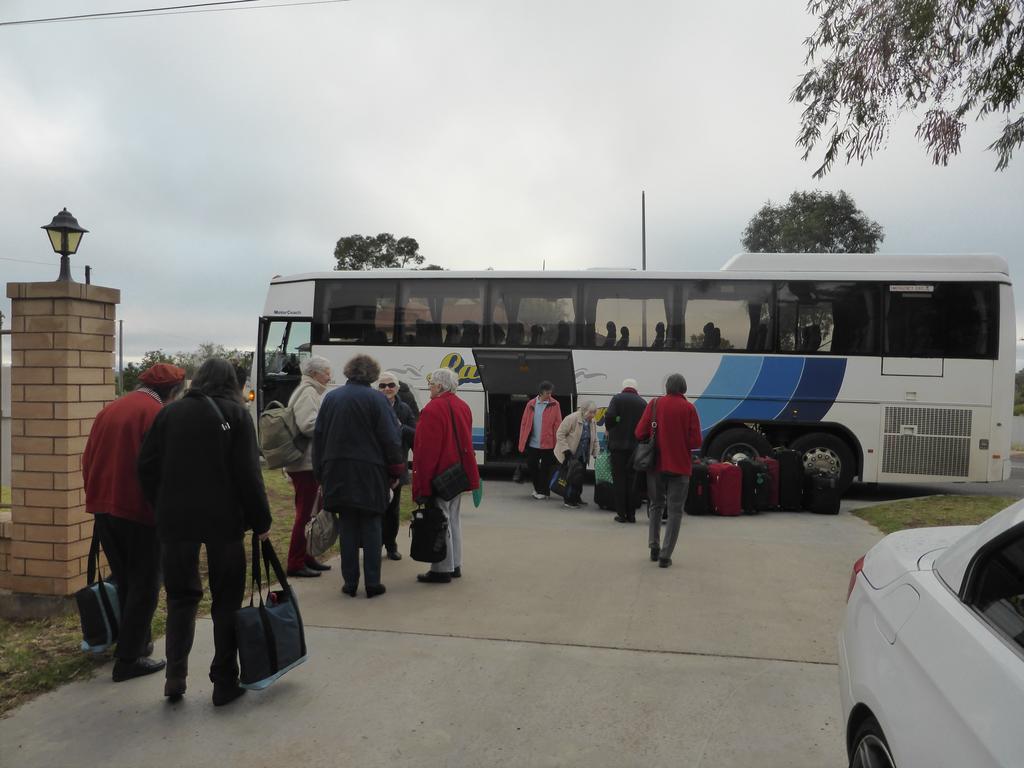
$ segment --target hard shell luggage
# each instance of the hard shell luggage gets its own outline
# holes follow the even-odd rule
[[[769,474],[768,495],[768,509],[775,510],[779,508],[779,463],[776,459],[769,457],[762,457],[760,460],[765,466]]]
[[[709,464],[711,513],[721,516],[736,516],[741,514],[742,486],[742,471],[735,465],[728,462]]]
[[[761,462],[750,459],[741,459],[737,464],[742,473],[741,498],[741,508],[745,514],[757,514],[768,508],[769,475],[767,468]]]
[[[778,447],[772,451],[772,457],[779,462],[779,507],[784,510],[799,511],[802,507],[802,496],[804,481],[804,472],[801,452],[788,448]]]
[[[605,510],[615,510],[615,500],[614,487],[611,482],[595,482],[594,496],[594,500],[598,507]]]
[[[818,514],[828,514],[833,515],[838,514],[840,507],[840,492],[837,486],[836,478],[828,474],[820,472],[808,472],[805,477],[803,500],[803,505],[806,510]]]
[[[710,477],[707,463],[699,460],[695,460],[692,467],[687,496],[684,507],[686,514],[695,516],[706,515],[711,513],[710,492]]]

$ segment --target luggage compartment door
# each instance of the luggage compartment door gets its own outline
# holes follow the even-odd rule
[[[539,382],[546,380],[553,383],[555,395],[576,395],[576,375],[571,350],[542,350],[527,348],[491,349],[473,349],[473,354],[485,391],[490,394],[533,395],[537,393]]]

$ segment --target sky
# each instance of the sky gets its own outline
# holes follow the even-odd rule
[[[1024,152],[1002,173],[985,147],[998,135],[999,121],[969,122],[961,154],[937,168],[914,137],[915,115],[898,118],[885,148],[865,164],[839,165],[821,181],[795,144],[801,108],[788,100],[805,67],[803,40],[816,26],[801,0],[700,3],[675,0],[580,1],[352,0],[341,2],[0,28],[0,277],[3,283],[54,280],[59,263],[40,228],[65,205],[89,231],[72,261],[74,278],[84,282],[83,265],[92,266],[94,283],[121,288],[125,359],[138,359],[146,350],[191,351],[206,341],[252,349],[270,277],[334,268],[333,247],[340,236],[385,232],[417,238],[426,260],[453,269],[640,267],[640,194],[646,191],[648,268],[714,271],[741,249],[741,231],[765,201],[782,202],[795,190],[848,191],[864,213],[884,226],[883,253],[996,253],[1008,259],[1014,280],[1024,274]],[[133,0],[35,0],[0,3],[0,21],[177,4]],[[1018,289],[1018,318],[1024,319],[1024,290]]]

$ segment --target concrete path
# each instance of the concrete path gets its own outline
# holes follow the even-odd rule
[[[209,621],[200,621],[188,695],[173,707],[161,701],[162,679],[145,679],[114,685],[105,673],[41,697],[0,722],[0,766],[325,766],[751,766],[845,766],[838,706],[835,640],[852,562],[880,538],[873,528],[845,513],[833,518],[783,512],[734,519],[686,517],[672,568],[660,569],[647,558],[646,524],[620,525],[592,506],[579,511],[528,498],[528,486],[487,480],[484,507],[464,506],[465,577],[448,585],[420,585],[414,575],[426,567],[408,560],[385,564],[386,596],[372,600],[343,596],[337,571],[296,584],[309,636],[310,660],[265,692],[250,693],[227,709],[213,709],[204,670],[213,648]]]

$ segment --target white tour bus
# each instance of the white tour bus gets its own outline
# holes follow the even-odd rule
[[[855,477],[867,482],[999,481],[1008,478],[1016,335],[1012,290],[1006,260],[992,256],[907,256],[848,254],[741,254],[712,273],[612,271],[534,272],[384,270],[306,274],[273,278],[259,325],[255,406],[286,399],[299,380],[299,362],[312,353],[332,361],[335,381],[343,382],[343,364],[355,353],[368,353],[412,388],[421,407],[428,399],[425,375],[440,366],[459,372],[459,394],[473,408],[475,449],[481,464],[507,464],[518,460],[518,432],[524,406],[542,380],[552,381],[564,415],[588,399],[599,405],[598,418],[625,378],[635,378],[644,397],[659,395],[668,374],[682,372],[701,420],[705,454],[719,458],[741,452],[758,456],[781,444],[802,451],[805,463],[837,472],[844,490]]]

